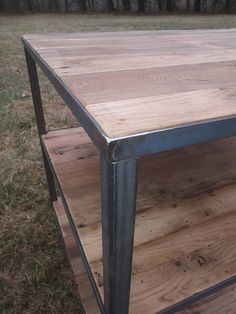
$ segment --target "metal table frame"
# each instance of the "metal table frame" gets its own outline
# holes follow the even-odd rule
[[[57,197],[54,181],[55,177],[53,167],[43,145],[41,136],[46,133],[46,129],[38,79],[36,63],[38,64],[89,136],[100,152],[101,166],[102,220],[103,242],[104,295],[104,306],[102,302],[84,253],[75,227],[60,186],[59,191],[73,232],[78,245],[79,245],[85,266],[101,311],[107,314],[128,314],[132,262],[136,204],[138,157],[149,154],[184,146],[223,138],[236,135],[236,116],[215,120],[209,120],[203,123],[198,123],[143,133],[136,135],[112,139],[108,138],[99,125],[80,103],[78,99],[71,93],[62,81],[44,61],[23,37],[23,41],[37,124],[51,201],[55,201]],[[236,282],[236,276],[221,283],[195,295],[163,311],[163,313],[173,313],[187,305],[211,294],[231,284]]]

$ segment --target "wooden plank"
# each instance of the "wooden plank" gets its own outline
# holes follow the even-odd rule
[[[60,199],[54,203],[54,207],[57,215],[63,236],[64,241],[70,261],[72,268],[78,287],[79,292],[82,299],[83,305],[87,313],[96,314],[94,313],[99,313],[96,302],[95,298],[91,289],[89,281],[87,277],[86,272],[84,272],[83,266],[79,252],[74,240],[72,232],[70,228],[68,220],[64,211],[62,203],[61,203]],[[236,285],[233,285],[219,292],[192,305],[184,310],[178,311],[179,314],[195,314],[199,313],[210,314],[225,314],[231,313],[233,314],[236,307]]]
[[[63,76],[75,74],[77,75],[87,73],[105,72],[118,70],[141,69],[157,67],[161,67],[199,64],[204,63],[231,61],[235,61],[235,55],[236,45],[228,44],[225,43],[225,46],[220,47],[218,43],[214,45],[209,43],[200,46],[198,42],[184,42],[180,45],[173,41],[163,43],[159,41],[153,42],[152,38],[148,43],[125,43],[118,46],[116,42],[110,42],[99,45],[93,42],[90,45],[81,43],[68,43],[58,47],[46,48],[38,48],[38,52],[50,65],[59,76]],[[70,66],[66,61],[71,61]]]
[[[174,128],[178,126],[205,121],[212,119],[219,119],[225,117],[235,116],[236,112],[235,100],[236,98],[236,86],[225,87],[210,89],[200,90],[188,92],[146,97],[127,100],[89,105],[87,107],[88,112],[92,115],[110,138],[116,138],[133,134],[169,128]]]
[[[235,61],[235,55],[236,49],[232,49],[224,51],[223,49],[217,53],[209,49],[200,54],[198,50],[191,51],[191,48],[186,47],[187,52],[180,52],[176,58],[173,58],[173,53],[169,52],[172,47],[167,47],[165,52],[165,50],[158,54],[157,53],[157,49],[153,49],[153,44],[150,44],[150,51],[144,51],[143,55],[140,54],[119,55],[96,57],[92,58],[86,57],[80,57],[76,59],[72,59],[71,66],[66,61],[64,62],[60,59],[50,59],[50,63],[57,75],[63,77],[70,75],[77,75],[89,73],[95,73],[116,71],[140,69],[145,69],[157,67],[162,67],[184,65],[188,65],[217,62],[231,61]],[[92,47],[89,49],[96,49],[96,47]],[[79,49],[75,53],[80,53]],[[135,48],[139,50],[139,47]]]
[[[61,229],[63,236],[64,241],[72,267],[73,272],[77,282],[78,288],[86,313],[99,313],[95,298],[91,289],[90,284],[88,278],[81,262],[81,258],[79,254],[78,248],[76,248],[75,242],[71,229],[60,199],[54,203],[54,206]],[[234,309],[236,308],[236,285],[234,285],[214,294],[207,298],[195,303],[186,309],[178,312],[180,314],[191,314],[195,313],[214,314],[234,313]]]
[[[64,211],[62,203],[61,203],[60,199],[54,203],[54,207],[57,215],[62,232],[64,241],[70,261],[72,268],[78,287],[86,313],[100,313],[97,307],[95,298],[91,289],[89,281],[86,274],[84,271],[79,252],[74,240],[72,232],[70,228],[68,220]],[[236,284],[221,291],[190,306],[184,310],[178,311],[179,314],[198,314],[202,313],[207,314],[225,314],[231,313],[233,314],[236,307]]]
[[[88,111],[103,129],[104,133],[113,138],[121,136],[129,136],[145,132],[155,131],[175,126],[181,124],[198,123],[209,118],[214,119],[236,114],[236,109],[231,105],[235,98],[232,85],[235,80],[236,42],[236,29],[229,30],[187,31],[122,32],[114,33],[84,34],[34,35],[24,37],[42,58]],[[215,101],[221,109],[220,113],[215,112]],[[224,95],[224,87],[232,91],[228,95]],[[160,106],[164,106],[169,110],[160,110]],[[196,109],[196,98],[200,103]],[[109,114],[104,113],[109,106]],[[166,98],[159,98],[160,95],[166,95]],[[188,94],[194,91],[197,94]],[[192,101],[188,98],[193,96]],[[214,90],[218,91],[215,95]]]
[[[82,37],[89,38],[99,38],[110,37],[114,38],[135,36],[138,37],[147,36],[147,33],[151,35],[155,35],[167,37],[169,35],[173,36],[174,35],[184,35],[184,36],[188,35],[192,37],[198,35],[202,36],[206,35],[206,36],[214,34],[223,34],[228,35],[235,32],[234,28],[228,29],[202,29],[180,30],[181,29],[175,30],[152,30],[148,31],[144,30],[134,31],[133,30],[129,31],[100,32],[66,33],[50,33],[44,34],[46,33],[36,34],[26,34],[22,36],[28,40],[37,41],[42,41],[44,42],[47,38],[51,40],[57,40],[60,38],[84,38]]]
[[[181,92],[201,90],[222,87],[230,86],[236,76],[236,68],[233,62],[224,62],[222,63],[214,63],[186,66],[179,66],[144,69],[121,71],[104,72],[100,73],[86,74],[75,76],[74,75],[63,77],[64,82],[70,87],[74,94],[79,95],[81,99],[85,100],[84,105],[117,101],[124,100],[134,99],[143,97],[156,96]],[[70,64],[70,60],[67,59],[66,64]]]
[[[145,31],[127,31],[123,32],[81,33],[68,33],[48,34],[36,35],[38,34],[30,35],[24,35],[23,37],[33,45],[37,50],[41,48],[43,49],[54,48],[79,45],[99,45],[113,44],[117,46],[124,44],[130,44],[137,43],[144,44],[151,41],[154,45],[157,39],[161,43],[176,42],[180,46],[187,43],[185,41],[192,43],[202,41],[204,45],[209,42],[212,43],[218,42],[219,46],[223,46],[227,40],[231,40],[233,35],[235,34],[235,29],[223,29],[219,30],[177,30]],[[231,45],[236,45],[232,41]]]
[[[130,308],[130,313],[155,313],[196,293],[208,288],[213,284],[228,278],[236,273],[236,268],[235,261],[236,257],[235,242],[235,233],[236,215],[234,211],[234,214],[226,215],[206,223],[192,227],[191,230],[187,229],[176,232],[165,237],[152,242],[146,243],[142,246],[136,247],[134,251],[132,274]],[[96,268],[97,274],[102,274],[102,265],[100,260],[92,264],[92,268]]]
[[[130,310],[134,313],[143,313],[144,311],[152,311],[152,308],[159,309],[164,308],[174,301],[182,300],[190,295],[207,288],[212,284],[227,278],[235,273],[235,258],[236,258],[234,241],[236,217],[235,212],[231,215],[222,217],[203,224],[192,227],[191,230],[185,230],[171,235],[163,239],[145,245],[145,249],[139,248],[135,252],[133,267],[136,271],[133,272],[132,284],[136,287],[139,283],[143,283],[145,287],[135,291],[132,296]],[[147,308],[148,300],[152,302],[149,310]],[[152,295],[156,293],[158,297],[154,299]],[[143,305],[142,299],[145,299],[145,308]],[[156,282],[149,276],[155,277]]]
[[[236,285],[233,285],[223,290],[218,292],[213,295],[198,302],[197,302],[188,308],[184,310],[176,312],[178,314],[233,314],[235,313],[236,305]]]
[[[61,201],[59,197],[59,199],[53,203],[54,207],[61,230],[65,246],[75,279],[82,304],[86,313],[89,314],[96,314],[100,313],[99,309],[97,304],[93,293],[92,288],[89,282],[88,277],[84,268],[78,247],[77,246],[71,229],[64,209]]]
[[[225,140],[204,144],[192,146],[152,156],[141,158],[140,164],[135,237],[130,313],[154,313],[191,295],[223,280],[236,273],[236,250],[234,245],[236,217],[236,197],[235,193],[236,171],[235,157],[236,141],[234,137]],[[100,195],[99,160],[97,151],[81,128],[75,128],[51,132],[44,136],[44,141],[53,163],[75,222],[87,257],[101,294],[103,294],[102,264]]]

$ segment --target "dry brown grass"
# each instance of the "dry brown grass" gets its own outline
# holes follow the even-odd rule
[[[74,294],[74,289],[71,279],[71,272],[66,260],[55,216],[49,205],[45,179],[37,137],[31,98],[22,98],[22,93],[29,90],[22,47],[20,41],[20,36],[25,33],[61,32],[118,30],[135,29],[163,29],[186,28],[211,28],[236,27],[236,19],[235,15],[225,16],[174,16],[149,17],[119,16],[93,16],[36,15],[32,16],[18,16],[12,17],[0,16],[0,142],[0,212],[1,216],[0,247],[0,312],[5,313],[72,313],[80,311],[80,306]],[[50,128],[65,125],[69,126],[75,123],[70,113],[42,75],[40,75],[42,83],[42,96],[45,103],[45,111]]]

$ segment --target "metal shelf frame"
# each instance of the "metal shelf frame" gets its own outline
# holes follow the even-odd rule
[[[236,117],[231,117],[219,120],[212,120],[204,123],[188,125],[176,128],[140,134],[133,137],[128,137],[113,139],[109,139],[97,123],[86,111],[77,99],[31,46],[23,39],[25,53],[35,112],[36,119],[51,201],[55,201],[57,197],[55,182],[56,181],[68,219],[76,241],[81,253],[85,267],[101,312],[108,314],[128,314],[133,248],[138,170],[138,157],[149,154],[184,146],[236,135]],[[36,65],[38,64],[78,120],[100,152],[101,160],[102,216],[103,244],[104,297],[104,304],[103,304],[85,255],[65,198],[42,140],[42,136],[47,133],[46,129]],[[223,288],[236,282],[236,276],[235,276],[193,296],[161,312],[162,313],[172,313]]]

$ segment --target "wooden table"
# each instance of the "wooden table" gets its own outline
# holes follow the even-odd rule
[[[84,304],[87,312],[115,314],[138,313],[152,314],[161,311],[171,313],[234,283],[236,278],[236,198],[235,194],[236,168],[235,162],[236,134],[236,29],[224,30],[166,31],[32,35],[23,36],[23,40],[40,138],[51,197],[57,212]],[[40,66],[80,123],[81,127],[47,132],[44,119],[36,68],[36,63]],[[214,306],[226,310],[234,303],[234,285],[222,291]],[[54,178],[58,185],[60,199],[55,193]],[[83,266],[77,256],[82,255]],[[84,266],[87,274],[81,272]]]

